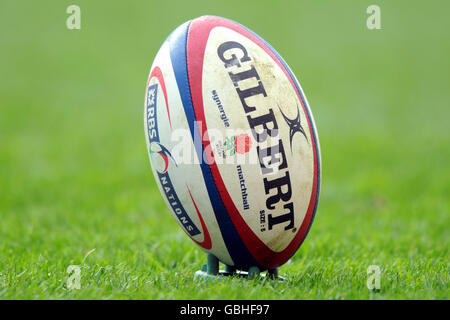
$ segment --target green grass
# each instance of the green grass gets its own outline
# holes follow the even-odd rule
[[[287,1],[282,5],[275,1],[169,2],[131,1],[121,4],[104,1],[76,1],[82,11],[82,30],[70,31],[65,28],[66,8],[75,1],[22,1],[2,0],[0,9],[0,299],[376,299],[449,299],[450,156],[449,109],[450,41],[449,3],[444,1]],[[204,14],[216,14],[234,19],[253,29],[271,43],[288,62],[302,84],[314,114],[320,137],[323,162],[323,184],[316,218],[307,239],[297,253],[280,271],[289,280],[283,283],[256,282],[234,279],[214,283],[193,281],[192,275],[205,261],[205,254],[188,239],[165,207],[152,176],[146,151],[142,117],[146,78],[154,56],[166,36],[182,22]],[[382,30],[369,31],[365,24],[367,5],[378,3],[382,11]],[[381,269],[381,290],[373,293],[366,288],[367,267],[378,264]],[[67,290],[68,265],[81,265],[81,290]]]

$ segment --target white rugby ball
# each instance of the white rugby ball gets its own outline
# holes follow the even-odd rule
[[[319,141],[312,114],[304,94],[294,75],[282,58],[267,42],[250,30],[233,21],[215,16],[204,16],[184,23],[171,33],[155,57],[147,83],[144,116],[146,139],[152,170],[164,201],[181,227],[191,239],[207,252],[211,253],[224,263],[244,270],[255,265],[262,270],[275,268],[286,262],[297,250],[306,236],[313,220],[318,202],[321,172]]]

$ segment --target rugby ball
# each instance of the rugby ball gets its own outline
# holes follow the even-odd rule
[[[144,116],[146,142],[153,173],[162,196],[172,214],[185,233],[199,246],[226,264],[242,270],[255,266],[262,270],[273,269],[285,263],[297,250],[305,238],[313,220],[318,202],[321,172],[319,141],[312,114],[304,94],[292,71],[276,51],[263,39],[247,28],[231,20],[214,16],[204,16],[184,23],[171,33],[156,55],[147,81]]]

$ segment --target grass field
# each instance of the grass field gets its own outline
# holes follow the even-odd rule
[[[0,299],[449,299],[450,181],[450,36],[449,3],[444,1],[285,1],[204,1],[128,1],[120,4],[110,1],[29,1],[1,0],[0,8]],[[316,218],[307,239],[297,253],[279,272],[289,278],[285,283],[256,282],[234,279],[211,283],[193,281],[192,275],[205,261],[205,255],[179,228],[163,202],[152,176],[146,151],[142,116],[146,80],[154,55],[168,34],[182,22],[204,14],[213,14],[231,18],[249,27],[269,41],[288,62],[302,84],[314,114],[320,137],[323,165],[323,184]],[[381,6],[382,30],[367,30],[366,9],[371,3]],[[371,264],[381,267],[381,290],[372,293],[366,286],[367,269]],[[81,7],[81,30],[68,30],[66,8],[74,3]],[[68,265],[81,265],[81,290],[67,290]]]

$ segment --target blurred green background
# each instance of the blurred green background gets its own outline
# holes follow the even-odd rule
[[[446,1],[139,1],[24,1],[2,0],[0,4],[0,299],[171,299],[175,298],[266,299],[448,299],[449,259],[450,133],[450,62],[450,4]],[[287,61],[302,85],[315,117],[322,149],[323,182],[317,215],[308,237],[296,255],[279,271],[290,279],[283,283],[257,283],[234,279],[218,283],[200,283],[192,280],[192,274],[205,262],[205,256],[183,233],[165,206],[152,176],[146,151],[142,116],[146,81],[151,64],[159,47],[172,30],[183,22],[205,14],[224,16],[244,24],[266,39]],[[366,287],[367,269],[371,264],[381,267],[381,289],[374,293]],[[66,9],[71,3],[81,7],[81,30],[68,30]],[[381,30],[368,30],[366,9],[372,3],[381,7]],[[67,290],[68,265],[81,265],[81,290]]]

